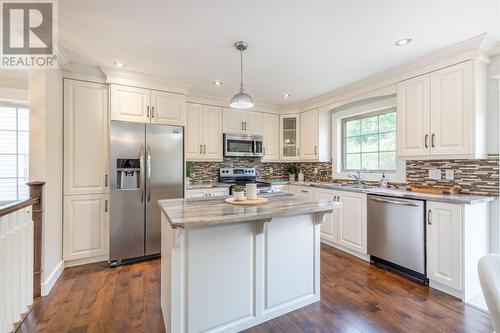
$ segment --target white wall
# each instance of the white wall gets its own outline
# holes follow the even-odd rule
[[[487,85],[488,89],[487,94],[487,111],[488,125],[487,130],[488,134],[487,138],[488,142],[487,146],[489,154],[499,154],[499,90],[500,68],[500,54],[491,58],[492,62],[488,67],[487,72],[488,81]]]
[[[3,102],[19,104],[28,104],[28,72],[9,70],[0,70],[0,101]]]
[[[31,69],[29,76],[30,137],[30,180],[44,180],[46,184],[44,189],[43,214],[42,275],[42,295],[47,295],[65,266],[62,260],[62,166],[63,157],[62,122],[62,72],[58,70]]]
[[[499,137],[500,121],[499,117],[500,107],[500,93],[499,89],[500,71],[500,54],[491,58],[492,62],[488,67],[487,74],[488,80],[487,89],[487,116],[488,120],[487,135],[487,146],[489,154],[499,154],[500,139]],[[497,200],[490,205],[490,248],[491,252],[500,253],[500,226],[499,219],[500,212],[499,201]]]

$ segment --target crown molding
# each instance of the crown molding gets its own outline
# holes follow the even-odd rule
[[[394,85],[395,83],[461,62],[473,59],[490,63],[489,55],[498,49],[499,42],[486,34],[480,35],[450,46],[435,52],[400,65],[345,86],[305,101],[299,105],[301,111],[337,103],[343,100],[352,99],[359,95],[367,94],[373,91]]]
[[[218,106],[227,108],[231,108],[230,105],[230,98],[218,96],[205,95],[201,94],[190,93],[186,96],[187,102],[201,104]],[[256,103],[254,107],[244,110],[252,111],[256,111],[270,113],[280,113],[279,106],[275,105],[260,103]]]
[[[188,88],[192,85],[185,83],[167,80],[159,77],[143,73],[130,71],[104,66],[99,66],[99,68],[104,74],[106,78],[106,83],[126,85],[147,88],[155,90],[160,90],[183,94],[188,94]]]
[[[63,77],[78,80],[88,81],[92,82],[101,83],[106,83],[106,78],[104,74],[98,67],[94,66],[77,63],[69,62],[64,65],[63,70]]]

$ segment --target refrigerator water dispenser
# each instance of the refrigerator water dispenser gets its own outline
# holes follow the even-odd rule
[[[139,159],[117,159],[117,189],[122,190],[130,190],[139,189],[140,185],[140,163]]]

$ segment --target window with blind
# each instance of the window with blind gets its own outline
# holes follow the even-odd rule
[[[342,159],[343,171],[349,171],[364,170],[370,172],[392,172],[396,170],[396,110],[393,108],[378,112],[342,119],[342,129],[343,157]]]
[[[6,201],[22,199],[29,197],[29,189],[25,182],[28,182],[29,162],[28,154],[29,152],[29,112],[28,108],[20,106],[5,106],[0,105],[0,197],[0,201]]]

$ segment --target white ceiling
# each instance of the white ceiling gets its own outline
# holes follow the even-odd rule
[[[297,103],[485,32],[500,40],[500,0],[427,0],[315,0],[311,1],[287,0],[147,0],[64,0],[59,2],[60,23],[59,30],[60,42],[72,62],[111,66],[115,60],[127,63],[127,69],[192,84],[190,92],[231,98],[239,87],[239,55],[232,45],[235,40],[246,40],[250,47],[244,54],[246,89],[257,103],[282,104]],[[394,41],[409,36],[414,41],[406,47],[394,47]],[[218,88],[212,85],[212,80],[222,80],[224,84]],[[284,92],[293,94],[286,102],[281,96]]]

